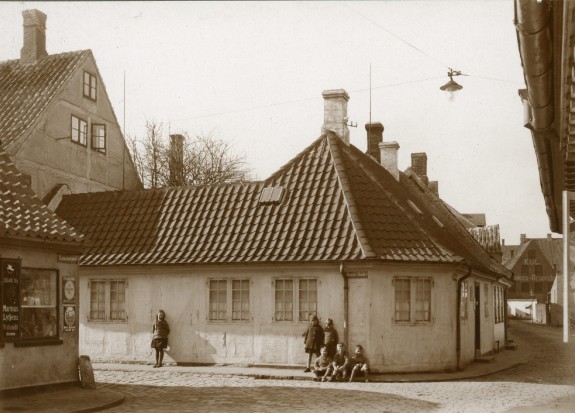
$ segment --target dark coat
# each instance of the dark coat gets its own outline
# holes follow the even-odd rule
[[[321,347],[324,345],[324,330],[319,324],[317,325],[310,324],[308,328],[303,335],[304,336],[305,350],[308,353],[314,353],[319,356]]]

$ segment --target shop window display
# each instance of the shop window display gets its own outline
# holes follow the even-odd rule
[[[57,272],[53,270],[26,268],[22,268],[21,273],[21,278],[20,301],[21,305],[20,326],[21,338],[46,338],[58,336],[57,307]]]

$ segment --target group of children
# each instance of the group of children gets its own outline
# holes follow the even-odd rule
[[[313,314],[310,318],[310,325],[303,335],[304,336],[305,350],[308,355],[308,359],[307,366],[304,372],[310,372],[312,355],[316,354],[317,357],[313,367],[314,381],[348,381],[348,375],[350,383],[359,372],[363,372],[364,376],[365,382],[369,382],[369,375],[368,362],[361,345],[356,345],[353,357],[349,357],[345,349],[345,345],[338,342],[338,336],[337,332],[333,326],[333,320],[329,318],[326,321],[326,327],[322,329],[317,316]]]

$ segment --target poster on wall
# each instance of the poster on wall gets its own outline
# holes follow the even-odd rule
[[[2,337],[4,341],[13,341],[18,338],[20,325],[19,322],[19,293],[20,271],[20,259],[5,259],[0,259],[0,266],[2,290],[1,296],[2,304],[1,312],[2,316]]]
[[[76,304],[76,276],[63,276],[62,281],[62,298],[63,296],[62,303],[65,304]]]
[[[76,306],[74,305],[65,305],[64,308],[64,315],[63,332],[75,332],[76,330]]]

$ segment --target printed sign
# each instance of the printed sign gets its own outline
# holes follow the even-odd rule
[[[76,276],[62,276],[62,304],[76,304],[76,296],[77,292],[76,285]]]
[[[2,333],[4,341],[15,341],[19,335],[19,330],[20,326],[19,319],[19,300],[20,264],[20,260],[16,259],[0,259],[0,265],[2,292],[2,307],[1,311],[2,317]]]
[[[349,272],[347,275],[348,278],[368,278],[368,272]]]
[[[64,306],[64,315],[63,332],[75,332],[76,330],[76,306],[70,305],[66,305],[68,306]]]

